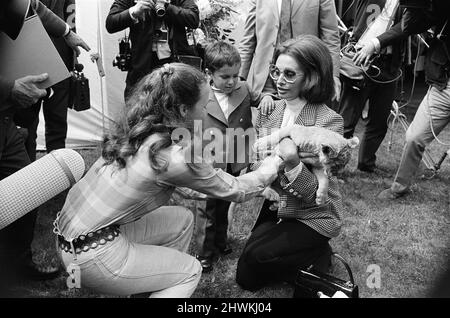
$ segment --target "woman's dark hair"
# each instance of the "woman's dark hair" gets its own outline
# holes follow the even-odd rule
[[[178,127],[184,127],[188,125],[185,116],[180,110],[183,104],[188,111],[199,101],[202,85],[207,83],[203,73],[191,66],[180,63],[171,63],[156,69],[139,81],[126,103],[125,112],[110,133],[104,136],[102,144],[102,156],[105,161],[105,165],[115,163],[121,168],[125,168],[127,158],[134,155],[147,137],[155,133],[161,133],[162,139],[152,144],[149,149],[149,157],[152,168],[159,171],[165,168],[165,165],[161,166],[161,160],[157,160],[155,156],[159,150],[168,147],[172,144],[171,133],[172,129]]]
[[[302,88],[299,95],[304,98],[310,103],[324,103],[330,100],[334,93],[333,68],[331,55],[328,49],[320,39],[312,35],[302,35],[282,43],[275,54],[274,61],[276,61],[281,54],[287,55],[295,59],[298,63],[305,76],[302,82]]]

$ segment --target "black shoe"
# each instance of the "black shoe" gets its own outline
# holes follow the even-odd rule
[[[203,269],[202,272],[205,273],[211,272],[213,268],[213,258],[212,256],[208,257],[197,256],[196,258],[199,260],[201,265]]]
[[[38,281],[47,280],[53,279],[59,276],[60,271],[60,267],[46,266],[38,265],[33,262],[31,262],[24,266],[20,269],[20,275],[25,279]]]
[[[362,164],[360,164],[357,166],[358,170],[369,173],[374,173],[375,171],[375,165],[371,166],[369,166]]]
[[[219,252],[223,255],[227,255],[232,253],[233,251],[231,247],[227,245],[226,246],[222,248],[218,248]]]

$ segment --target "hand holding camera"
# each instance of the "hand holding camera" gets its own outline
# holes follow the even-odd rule
[[[144,19],[146,13],[151,11],[150,10],[156,9],[155,8],[155,1],[153,0],[135,0],[135,5],[128,10],[130,10],[130,14],[136,19]]]

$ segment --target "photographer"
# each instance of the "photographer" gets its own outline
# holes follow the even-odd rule
[[[13,119],[15,113],[23,111],[46,95],[46,89],[39,89],[39,84],[48,79],[48,74],[31,74],[15,80],[10,80],[0,75],[0,181],[29,164],[30,160],[27,154],[22,136],[19,132]],[[9,296],[10,290],[18,280],[24,279],[35,280],[43,280],[55,278],[59,272],[58,268],[45,266],[34,263],[32,256],[31,244],[33,240],[34,227],[38,211],[34,210],[7,226],[0,231],[0,296]],[[63,37],[69,46],[78,50],[78,46],[89,48],[82,39],[72,32],[67,24],[55,15],[40,2],[36,0],[5,0],[0,7],[0,32],[5,32],[11,39],[15,40],[19,34],[22,26],[25,13],[34,10],[41,20],[47,32],[52,36]],[[0,61],[2,64],[8,61]]]
[[[450,121],[450,39],[449,35],[450,3],[446,0],[416,0],[414,1],[400,1],[400,6],[405,6],[406,10],[402,17],[402,21],[385,33],[379,36],[373,45],[367,46],[356,55],[355,63],[367,63],[371,56],[382,48],[410,35],[420,33],[432,28],[434,35],[427,51],[425,66],[425,73],[426,81],[430,86],[417,111],[413,120],[406,133],[406,143],[403,150],[400,164],[392,186],[379,194],[379,198],[384,200],[395,199],[408,193],[410,185],[418,168],[426,146],[431,143]]]
[[[401,75],[401,67],[404,45],[403,41],[398,41],[393,45],[381,51],[378,57],[373,63],[374,68],[369,68],[367,72],[370,76],[366,76],[363,85],[355,86],[352,80],[343,77],[342,93],[340,101],[339,114],[344,118],[344,138],[352,138],[357,125],[367,101],[369,105],[368,119],[365,127],[359,150],[357,169],[368,173],[376,172],[376,154],[388,130],[388,119],[397,88],[397,81]],[[385,29],[378,26],[377,19],[389,18],[394,22],[400,21],[402,13],[398,8],[396,0],[363,0],[355,2],[354,27],[346,47],[364,50],[364,47],[372,44],[370,39],[366,35],[379,29]],[[373,13],[370,8],[377,8]],[[389,28],[390,21],[386,27]],[[377,72],[375,66],[379,71]]]
[[[197,28],[199,24],[199,10],[194,0],[174,0],[170,1],[158,0],[115,0],[106,19],[106,29],[110,34],[130,28],[129,36],[131,44],[131,57],[125,55],[119,57],[118,65],[121,70],[127,70],[126,86],[124,95],[126,100],[134,85],[144,76],[149,73],[155,68],[169,62],[176,61],[177,54],[195,55],[187,40],[185,28]],[[124,53],[122,49],[120,53]]]

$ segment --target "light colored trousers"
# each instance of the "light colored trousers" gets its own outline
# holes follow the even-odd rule
[[[192,256],[186,254],[192,237],[194,221],[192,212],[184,207],[169,206],[156,209],[135,222],[120,226],[121,234],[112,241],[85,252],[78,254],[75,262],[72,253],[61,251],[62,260],[66,267],[71,263],[79,265],[81,270],[81,286],[99,293],[118,295],[128,295],[151,292],[150,297],[167,298],[179,298],[190,297],[196,288],[200,279],[202,268],[198,260]]]
[[[450,79],[445,89],[440,91],[434,87],[430,87],[427,93],[423,99],[417,111],[413,120],[406,133],[406,143],[404,147],[399,167],[392,188],[395,191],[403,191],[409,187],[421,161],[425,148],[435,139],[433,132],[436,136],[443,130],[450,120]],[[430,123],[430,114],[432,121],[432,130]]]

